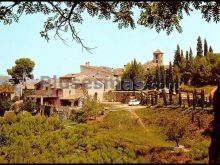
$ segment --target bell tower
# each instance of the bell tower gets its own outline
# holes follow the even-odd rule
[[[159,65],[163,65],[163,54],[165,53],[161,52],[158,48],[154,53],[153,51],[153,62],[158,64]]]

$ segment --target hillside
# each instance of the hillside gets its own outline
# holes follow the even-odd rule
[[[158,109],[143,107],[130,107],[123,105],[115,105],[109,107],[105,115],[98,118],[94,121],[91,121],[86,124],[78,124],[70,120],[61,121],[56,117],[46,117],[38,115],[32,116],[28,113],[16,115],[12,113],[7,113],[4,118],[0,118],[1,127],[0,132],[1,137],[0,158],[0,163],[26,163],[30,162],[35,163],[57,163],[61,162],[72,163],[159,163],[193,163],[198,162],[207,163],[208,155],[208,148],[210,141],[208,136],[204,136],[210,131],[205,130],[212,119],[211,111],[203,111],[197,110],[193,112],[192,110],[180,108],[156,108]],[[187,133],[179,143],[185,147],[185,150],[175,149],[175,143],[171,141],[167,141],[164,132],[167,122],[173,118],[175,116],[190,124],[186,125]],[[202,125],[200,130],[197,125],[197,118],[200,117]],[[193,113],[195,121],[190,123]]]

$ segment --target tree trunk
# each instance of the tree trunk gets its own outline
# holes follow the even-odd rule
[[[190,104],[190,102],[189,93],[187,91],[187,99],[188,107],[192,106]]]
[[[194,89],[193,94],[193,108],[195,111],[196,103],[196,89]]]
[[[175,140],[177,148],[178,146],[179,148],[179,141],[177,140]]]
[[[181,90],[179,90],[179,105],[181,106],[182,105],[182,101]]]
[[[164,101],[164,105],[167,106],[167,101],[166,94],[165,90],[162,90],[163,99]]]
[[[169,100],[171,106],[172,104],[172,94],[173,94],[172,90],[169,90]]]
[[[145,98],[146,104],[147,106],[149,102],[149,93],[147,93]]]
[[[220,85],[218,82],[218,87],[216,91],[215,92],[213,100],[213,109],[214,113],[213,128],[211,136],[211,144],[209,148],[209,163],[220,163]]]
[[[143,105],[144,105],[144,100],[143,91],[141,91],[140,96],[140,104]]]
[[[155,96],[155,103],[157,106],[158,102],[158,95],[156,90],[154,94]]]
[[[204,89],[202,89],[201,92],[201,105],[202,109],[204,109],[204,105],[205,99]]]
[[[150,94],[151,98],[150,96],[151,100],[151,104],[153,107],[154,103],[154,100],[153,93]]]

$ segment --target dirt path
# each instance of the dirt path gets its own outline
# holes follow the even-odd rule
[[[134,110],[132,110],[128,112],[132,112],[130,113],[136,118],[138,123],[143,127],[146,132],[149,132],[147,128],[145,126],[143,122],[139,116],[138,116]]]
[[[215,92],[217,89],[217,87],[211,91],[211,96],[213,97]]]
[[[147,128],[145,126],[143,122],[140,117],[136,114],[135,110],[138,109],[146,107],[144,106],[129,106],[126,104],[117,104],[113,106],[112,110],[109,111],[116,111],[125,110],[131,113],[131,115],[137,120],[137,124],[138,122],[142,128],[143,126],[143,129],[147,132],[149,132]]]

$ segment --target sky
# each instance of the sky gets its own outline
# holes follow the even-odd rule
[[[164,30],[157,34],[156,29],[151,29],[138,25],[133,29],[128,28],[119,30],[117,24],[110,21],[102,20],[88,16],[88,14],[83,14],[83,23],[77,26],[77,30],[85,45],[89,47],[98,47],[92,51],[93,55],[86,51],[87,50],[82,51],[82,46],[73,41],[67,46],[59,39],[55,40],[52,33],[51,38],[49,42],[42,38],[39,33],[43,28],[44,21],[46,21],[46,17],[42,15],[25,15],[20,19],[18,23],[14,23],[9,26],[7,25],[0,24],[0,75],[7,75],[7,69],[11,68],[14,64],[15,60],[24,57],[30,58],[36,63],[33,73],[36,79],[41,77],[39,76],[48,76],[52,77],[55,75],[58,77],[70,73],[76,73],[80,71],[80,65],[88,61],[89,61],[91,65],[100,66],[107,66],[113,68],[123,67],[126,64],[135,58],[138,61],[142,63],[152,60],[154,51],[159,48],[164,54],[164,64],[168,64],[170,60],[173,61],[174,52],[178,43],[184,52],[191,46],[195,55],[196,51],[196,45],[198,36],[201,36],[202,40],[206,37],[208,44],[213,47],[214,52],[220,52],[219,42],[220,40],[220,23],[217,24],[213,22],[208,23],[204,20],[199,12],[192,12],[190,16],[185,16],[181,22],[181,24],[184,32],[180,33],[175,30],[168,36]],[[71,40],[71,35],[66,35],[67,39]]]

